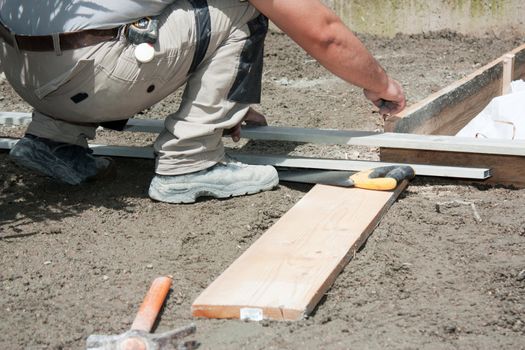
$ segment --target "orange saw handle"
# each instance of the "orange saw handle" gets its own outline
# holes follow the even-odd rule
[[[403,165],[396,165],[392,166],[385,166],[359,172],[349,177],[353,182],[355,187],[364,189],[377,190],[394,190],[398,185],[398,184],[404,180],[411,180],[416,175],[412,167]]]
[[[173,279],[170,277],[159,277],[154,280],[143,301],[135,318],[131,327],[131,330],[138,330],[148,332],[150,332],[154,324],[160,310],[171,287]]]

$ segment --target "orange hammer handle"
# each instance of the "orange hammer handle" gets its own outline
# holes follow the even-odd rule
[[[131,330],[138,330],[148,332],[150,332],[161,308],[169,291],[173,281],[171,277],[158,277],[153,282],[142,303],[131,327]]]

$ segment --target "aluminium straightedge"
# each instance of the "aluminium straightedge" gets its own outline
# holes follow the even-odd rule
[[[363,131],[323,129],[284,127],[264,126],[244,127],[241,131],[241,137],[256,140],[266,140],[300,142],[324,144],[339,144],[408,149],[488,154],[502,155],[525,156],[525,140],[478,139],[452,136],[407,134],[401,133],[387,133]],[[130,119],[123,131],[161,133],[165,121],[157,120]],[[0,125],[22,125],[27,123],[32,119],[29,113],[18,113],[0,112]]]
[[[300,157],[259,155],[239,153],[228,153],[233,157],[244,163],[258,165],[272,165],[278,167],[319,169],[334,170],[359,171],[381,166],[393,165],[399,163],[390,163],[370,161],[341,160],[335,159],[304,158]],[[490,169],[484,168],[477,168],[427,165],[409,164],[402,164],[412,166],[418,176],[429,176],[459,178],[482,180],[491,176]],[[107,146],[109,145],[89,144],[92,149],[94,155],[154,159],[154,151],[152,147]],[[19,139],[7,138],[0,138],[0,149],[11,149]]]
[[[336,170],[359,171],[379,166],[391,165],[396,163],[389,163],[369,161],[306,158],[283,156],[276,156],[256,155],[236,153],[231,155],[243,162],[251,164],[271,165],[279,167],[298,168],[306,168]],[[419,176],[431,176],[476,179],[485,179],[491,176],[490,169],[484,168],[457,167],[445,166],[420,165],[411,165]],[[150,147],[113,146],[92,144],[90,146],[94,151],[94,155],[154,159],[154,150]],[[288,135],[288,141],[296,141],[297,136],[301,134],[296,130],[310,130],[309,142],[318,142],[332,144],[338,143],[326,136],[326,133],[338,132],[335,130],[284,128],[275,128],[271,128],[281,141],[287,137],[280,130],[285,129],[290,129],[294,135]],[[124,130],[132,132],[144,132],[157,133],[162,130],[164,122],[159,120],[130,119]],[[20,126],[28,124],[31,120],[31,113],[0,112],[0,125],[9,126]],[[268,135],[268,127],[243,130],[242,133],[254,136],[255,139],[272,139],[272,135]],[[3,137],[0,141],[0,149],[11,149],[17,140]],[[367,132],[343,131],[343,133],[362,134],[378,134]],[[312,136],[316,131],[320,137]]]

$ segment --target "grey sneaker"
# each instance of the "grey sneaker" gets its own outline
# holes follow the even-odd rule
[[[251,165],[243,164],[228,157],[222,162],[218,163],[212,167],[198,172],[187,174],[172,176],[157,175],[152,179],[149,190],[149,195],[152,199],[164,202],[173,203],[194,203],[198,197],[205,196],[209,196],[217,198],[225,198],[250,194],[272,189],[277,186],[279,181],[276,169],[271,166]]]
[[[76,185],[82,182],[104,178],[114,174],[115,172],[112,158],[102,157],[96,157],[92,156],[92,150],[76,145],[58,142],[28,134],[26,134],[21,140],[16,143],[9,153],[10,157],[18,165],[48,176],[58,181],[72,185]]]

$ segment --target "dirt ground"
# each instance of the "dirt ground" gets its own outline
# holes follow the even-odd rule
[[[146,192],[153,173],[153,161],[134,159],[117,159],[118,173],[117,180],[73,187],[61,185],[13,166],[4,150],[0,156],[0,349],[82,349],[89,333],[121,333],[130,326],[139,305],[152,280],[159,275],[173,274],[175,282],[156,333],[194,322],[202,349],[525,349],[525,190],[460,184],[452,180],[417,178],[393,205],[361,251],[338,278],[311,316],[301,322],[252,322],[192,319],[189,307],[198,294],[311,188],[306,185],[282,183],[277,190],[229,200],[204,200],[192,205],[172,205],[150,201]],[[382,129],[381,120],[359,90],[336,79],[281,34],[272,32],[267,39],[263,100],[259,110],[267,114],[271,125],[370,130]],[[522,43],[513,36],[474,38],[446,32],[412,36],[398,36],[392,39],[360,36],[386,69],[404,85],[410,103],[414,103]],[[243,141],[232,147],[258,152],[377,160],[376,149]],[[102,131],[94,142],[131,145],[151,145],[154,135]],[[0,111],[30,111],[29,107],[15,95],[5,80],[0,78]],[[159,119],[177,108],[178,95],[172,96],[137,117]],[[1,127],[1,136],[21,136],[23,129]]]

